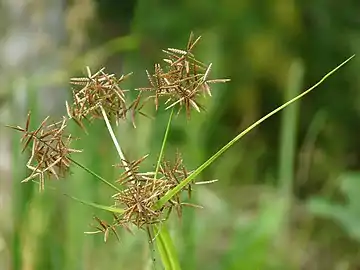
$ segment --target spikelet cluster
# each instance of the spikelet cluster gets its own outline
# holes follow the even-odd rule
[[[140,88],[137,90],[150,92],[153,94],[147,99],[153,99],[157,110],[159,106],[159,98],[165,98],[166,109],[176,106],[179,108],[179,112],[183,108],[185,108],[187,116],[190,117],[192,108],[199,112],[204,107],[198,102],[200,94],[211,96],[211,90],[210,85],[216,83],[223,83],[229,81],[228,79],[210,79],[212,64],[207,65],[201,61],[197,59],[193,51],[195,46],[199,41],[201,37],[195,38],[192,32],[185,50],[172,48],[163,51],[165,54],[164,65],[155,64],[153,73],[146,71],[150,87]]]
[[[191,173],[187,171],[183,164],[183,160],[178,152],[174,162],[163,160],[159,168],[158,172],[140,172],[141,163],[148,157],[146,156],[131,162],[125,161],[125,163],[117,166],[126,169],[119,177],[116,182],[120,184],[124,188],[113,196],[115,206],[125,210],[122,214],[113,214],[113,222],[109,223],[95,216],[96,223],[95,227],[96,231],[90,233],[98,233],[103,232],[105,241],[111,231],[118,237],[115,227],[123,227],[130,231],[131,225],[135,225],[138,228],[146,230],[149,225],[156,224],[163,222],[168,218],[174,208],[179,218],[181,218],[183,206],[201,207],[200,206],[184,202],[184,198],[183,193],[185,192],[188,198],[191,198],[192,182],[185,187],[168,202],[160,208],[156,208],[157,200],[175,187]]]
[[[9,126],[12,128],[23,133],[21,140],[23,144],[22,152],[31,147],[31,154],[26,166],[31,170],[31,174],[21,182],[27,182],[36,178],[39,178],[40,190],[44,189],[45,178],[55,177],[57,179],[64,177],[67,172],[69,172],[71,160],[70,154],[76,152],[81,152],[81,150],[71,149],[70,145],[73,139],[71,135],[64,132],[67,125],[67,118],[65,117],[60,121],[48,125],[49,117],[45,118],[36,130],[29,130],[31,115],[30,111],[24,128],[19,126],[15,127]]]

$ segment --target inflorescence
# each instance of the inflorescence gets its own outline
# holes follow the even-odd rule
[[[48,125],[49,116],[44,120],[36,130],[30,132],[30,112],[24,128],[18,126],[12,128],[23,133],[22,139],[23,151],[30,148],[31,154],[26,166],[31,170],[31,174],[21,182],[27,182],[39,177],[40,189],[44,189],[45,179],[54,178],[58,179],[64,178],[69,171],[71,163],[79,164],[69,156],[82,151],[70,148],[73,137],[65,132],[69,120],[74,120],[76,124],[86,131],[83,121],[97,119],[114,120],[116,124],[127,119],[130,112],[134,128],[136,113],[145,114],[141,111],[147,102],[153,100],[157,111],[160,106],[160,100],[165,99],[166,109],[177,107],[179,112],[184,108],[187,116],[191,117],[191,110],[201,111],[203,107],[198,100],[200,95],[211,95],[210,84],[230,81],[226,79],[210,79],[212,64],[207,65],[197,59],[194,54],[193,49],[200,39],[191,34],[185,50],[170,48],[163,50],[166,56],[163,66],[155,63],[153,74],[146,71],[149,83],[149,87],[137,88],[137,97],[129,103],[126,94],[130,90],[124,90],[121,85],[132,73],[117,78],[114,74],[107,74],[103,68],[93,74],[87,67],[87,76],[82,78],[73,78],[69,81],[72,86],[72,102],[66,102],[67,115],[60,121]],[[125,210],[122,214],[113,214],[113,221],[109,223],[96,217],[97,224],[95,233],[104,231],[106,240],[111,231],[117,236],[115,228],[120,226],[130,230],[130,223],[139,228],[144,228],[149,225],[163,222],[169,215],[173,208],[181,218],[182,207],[187,205],[196,206],[183,202],[184,192],[190,197],[193,183],[190,183],[174,196],[163,206],[157,207],[158,200],[174,188],[191,174],[184,166],[181,156],[178,152],[174,162],[163,159],[155,172],[141,172],[141,165],[147,156],[131,162],[125,159],[117,166],[123,170],[115,183],[121,187],[112,197],[114,201],[114,206]]]

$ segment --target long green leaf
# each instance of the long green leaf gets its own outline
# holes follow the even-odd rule
[[[154,234],[157,235],[156,241],[159,253],[163,264],[166,270],[181,270],[180,266],[176,252],[175,247],[173,243],[169,233],[165,225],[166,224],[163,224],[159,226],[154,226]]]
[[[289,101],[280,106],[263,117],[254,123],[246,129],[239,134],[211,157],[195,170],[195,171],[166,194],[157,202],[156,209],[159,209],[175,195],[183,189],[187,185],[206,168],[211,164],[222,154],[227,150],[236,142],[260,124],[275,114],[301,98],[313,90],[317,87],[338,70],[353,58],[356,55],[353,55],[324,76],[320,81],[310,88]]]

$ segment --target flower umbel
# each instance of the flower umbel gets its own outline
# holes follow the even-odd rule
[[[103,108],[109,118],[114,117],[117,124],[120,119],[124,120],[129,109],[126,104],[125,95],[126,90],[122,89],[120,85],[123,81],[131,75],[131,73],[124,75],[117,79],[114,74],[108,74],[104,72],[105,68],[101,69],[95,73],[93,75],[87,66],[87,77],[79,78],[71,78],[70,83],[76,86],[73,90],[73,104],[70,105],[66,102],[67,111],[70,118],[72,118],[83,128],[82,120],[87,119],[102,118],[101,106]]]
[[[183,165],[181,156],[178,153],[174,163],[164,160],[161,165],[157,178],[154,178],[156,172],[140,172],[141,163],[145,160],[147,156],[142,157],[138,160],[131,162],[126,162],[117,166],[127,168],[125,172],[121,174],[117,182],[121,184],[125,188],[113,196],[115,206],[124,209],[124,214],[114,214],[117,220],[112,224],[111,231],[115,227],[124,227],[129,230],[131,223],[140,229],[145,229],[150,225],[165,222],[174,206],[180,219],[183,206],[195,206],[182,201],[182,193],[178,194],[163,207],[160,209],[156,210],[155,206],[159,198],[175,187],[181,181],[186,178],[189,173]],[[181,191],[188,192],[190,197],[191,183]],[[101,229],[96,232],[105,232],[105,228]]]
[[[21,140],[23,144],[22,153],[31,146],[31,155],[26,165],[28,169],[32,171],[30,175],[21,182],[27,182],[39,176],[40,184],[40,190],[44,189],[45,176],[54,177],[57,179],[64,177],[69,170],[71,161],[69,157],[71,153],[82,151],[70,148],[70,144],[73,139],[71,135],[64,134],[67,123],[67,118],[63,117],[62,121],[47,125],[49,117],[45,118],[36,130],[32,131],[29,131],[31,113],[29,112],[28,114],[25,128],[8,126],[23,133]]]
[[[165,108],[168,109],[176,105],[179,107],[179,112],[184,106],[186,111],[187,116],[190,117],[191,109],[194,109],[199,112],[204,109],[198,101],[198,97],[202,94],[211,96],[210,84],[228,82],[230,79],[209,79],[210,75],[212,64],[207,65],[196,58],[193,52],[194,47],[199,41],[201,37],[200,36],[195,39],[192,32],[185,50],[170,48],[162,51],[166,54],[164,69],[160,64],[155,64],[153,75],[146,71],[150,87],[144,88],[140,88],[137,90],[154,92],[154,94],[148,98],[154,99],[156,110],[158,109],[160,96],[166,98],[165,104],[170,104]]]

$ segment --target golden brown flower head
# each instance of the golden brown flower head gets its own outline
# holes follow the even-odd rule
[[[126,161],[119,166],[126,170],[120,176],[117,182],[122,184],[124,189],[114,195],[115,205],[124,209],[124,213],[120,215],[116,215],[117,220],[112,226],[121,226],[128,229],[132,223],[139,228],[145,229],[148,225],[160,223],[166,220],[172,209],[175,208],[180,218],[182,211],[182,207],[187,204],[182,201],[182,193],[178,194],[163,207],[160,209],[155,208],[157,201],[169,191],[175,187],[183,180],[187,177],[189,173],[182,164],[183,160],[178,153],[173,164],[167,161],[162,162],[156,178],[155,177],[155,172],[140,172],[141,164],[147,156],[142,157],[138,160],[130,162]],[[188,191],[190,197],[191,183],[181,191]],[[106,229],[103,227],[103,233]]]
[[[63,117],[62,121],[47,125],[49,117],[45,118],[36,130],[29,132],[29,128],[31,113],[29,112],[27,119],[25,128],[19,127],[10,127],[23,133],[21,140],[23,144],[23,152],[31,145],[31,155],[26,166],[32,171],[30,175],[21,182],[27,182],[39,176],[40,184],[40,190],[44,189],[45,176],[54,177],[57,179],[64,177],[69,170],[71,161],[69,155],[74,152],[82,152],[79,150],[69,148],[72,140],[71,135],[66,135],[65,130],[67,122],[67,118]]]
[[[69,117],[74,119],[81,127],[83,127],[82,122],[83,119],[103,118],[102,109],[103,109],[109,118],[115,118],[116,122],[121,119],[125,119],[128,110],[125,100],[125,94],[126,90],[124,90],[119,86],[125,79],[131,75],[131,74],[124,75],[117,79],[114,74],[108,74],[104,72],[105,68],[101,69],[94,74],[93,75],[87,66],[87,77],[79,78],[73,78],[70,80],[71,84],[78,86],[73,89],[73,103],[70,105],[66,103],[67,110]]]
[[[154,73],[152,74],[146,71],[150,86],[146,88],[139,88],[140,91],[149,91],[154,93],[150,98],[154,99],[156,109],[158,109],[160,96],[166,98],[165,104],[169,104],[166,109],[170,108],[177,105],[179,108],[179,112],[184,106],[187,116],[190,117],[191,108],[199,112],[203,108],[198,101],[198,97],[202,94],[211,96],[210,84],[230,81],[227,79],[209,79],[212,64],[207,65],[197,59],[193,53],[193,49],[200,39],[201,37],[195,39],[192,32],[185,50],[170,48],[163,50],[167,58],[164,59],[165,65],[163,69],[160,64],[155,64]]]

